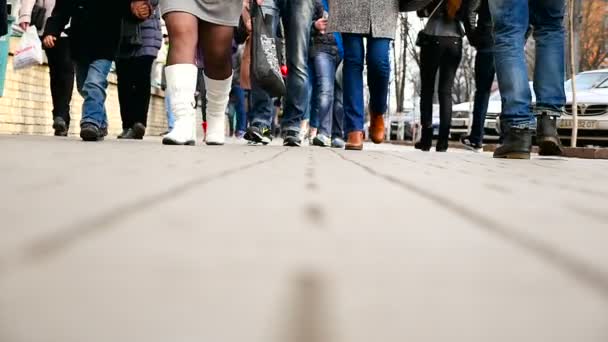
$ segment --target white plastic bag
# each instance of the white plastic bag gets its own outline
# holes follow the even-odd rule
[[[37,65],[43,64],[43,56],[42,43],[39,37],[35,26],[29,26],[26,32],[24,32],[19,43],[19,49],[15,52],[13,62],[14,71],[15,70],[21,69]]]

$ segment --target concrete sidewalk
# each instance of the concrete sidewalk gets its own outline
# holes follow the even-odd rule
[[[0,234],[0,342],[402,342],[407,341],[608,342],[608,185],[606,161],[550,158],[519,161],[493,160],[490,154],[460,151],[423,153],[404,146],[367,146],[363,153],[309,147],[290,149],[279,146],[249,146],[235,142],[223,147],[163,147],[157,138],[141,142],[109,140],[102,143],[83,143],[74,139],[22,136],[0,136]]]

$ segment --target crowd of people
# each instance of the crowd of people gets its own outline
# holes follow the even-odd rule
[[[285,146],[300,146],[306,136],[314,146],[363,150],[365,120],[369,114],[369,140],[381,144],[385,138],[385,117],[389,103],[390,48],[395,36],[400,11],[409,0],[227,0],[223,1],[177,0],[23,0],[18,24],[25,30],[32,24],[32,12],[37,6],[46,9],[45,24],[38,28],[48,57],[53,105],[53,127],[57,136],[66,136],[70,125],[70,103],[74,80],[84,100],[79,134],[84,141],[101,141],[107,134],[107,114],[105,108],[107,78],[114,61],[116,67],[122,124],[120,139],[142,139],[145,134],[150,99],[151,69],[162,45],[161,16],[166,25],[169,44],[164,80],[169,129],[161,142],[168,145],[196,145],[197,102],[202,106],[206,145],[224,145],[227,111],[236,113],[235,136],[254,143],[268,144],[279,133]],[[415,148],[429,152],[433,143],[433,103],[436,92],[440,108],[440,127],[435,151],[447,152],[452,114],[452,86],[461,60],[464,37],[477,49],[475,64],[476,89],[471,134],[461,142],[472,149],[482,148],[484,123],[491,88],[496,73],[503,103],[500,125],[502,144],[493,155],[497,158],[529,158],[534,136],[542,155],[558,155],[563,152],[557,134],[556,121],[565,105],[564,80],[564,0],[427,0],[417,14],[428,19],[416,42],[420,50],[421,99],[420,108],[421,137]],[[251,50],[252,16],[260,13],[275,38],[281,37],[286,46],[279,45],[277,53],[285,81],[286,94],[280,98],[272,97],[251,75],[252,59]],[[524,52],[525,41],[531,33],[535,37],[537,54],[534,81],[536,104],[532,106]],[[364,95],[364,65],[367,69],[368,103]]]

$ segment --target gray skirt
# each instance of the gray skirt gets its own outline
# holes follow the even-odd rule
[[[163,15],[172,12],[184,12],[189,13],[204,21],[218,25],[238,27],[242,6],[242,0],[160,0],[160,7]]]

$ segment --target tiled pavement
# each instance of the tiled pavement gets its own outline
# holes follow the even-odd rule
[[[362,153],[314,148],[287,149],[280,146],[248,146],[234,142],[224,147],[162,147],[157,138],[139,142],[109,140],[92,144],[46,137],[0,136],[0,342],[9,342],[369,342],[440,341],[608,342],[608,161],[551,158],[522,161],[493,160],[490,155],[455,151],[446,154],[417,152],[410,148],[387,145],[367,147]]]

